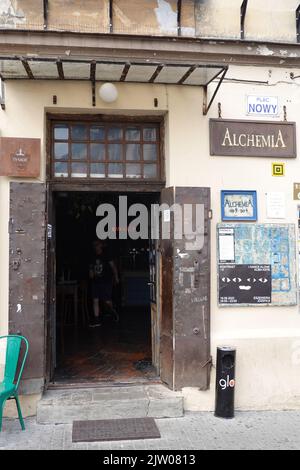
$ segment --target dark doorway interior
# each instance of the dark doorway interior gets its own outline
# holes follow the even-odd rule
[[[118,233],[127,228],[118,225],[118,209],[116,227],[117,239],[105,241],[105,250],[117,267],[120,282],[114,286],[112,297],[114,308],[118,315],[114,315],[104,304],[100,304],[101,327],[91,327],[93,312],[93,304],[89,274],[89,263],[93,256],[93,243],[96,239],[96,226],[100,219],[95,212],[100,203],[109,203],[118,208],[120,193],[78,192],[60,192],[55,195],[56,229],[56,318],[56,365],[54,379],[55,383],[113,382],[122,383],[153,381],[157,379],[156,371],[152,364],[151,329],[151,308],[149,282],[149,240],[118,239]],[[149,207],[151,203],[158,202],[158,194],[148,193],[127,193],[128,205],[135,203],[142,203]]]

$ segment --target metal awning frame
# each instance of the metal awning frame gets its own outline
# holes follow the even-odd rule
[[[299,43],[300,41],[300,4],[299,4],[295,12],[296,20],[296,35],[297,43]]]
[[[245,20],[247,11],[248,1],[249,0],[243,0],[240,10],[240,37],[243,41],[245,38]]]
[[[19,61],[22,65],[26,74],[21,77],[4,77],[0,74],[2,82],[9,80],[22,80],[26,79],[33,80],[53,80],[90,81],[92,92],[92,105],[96,107],[96,83],[102,80],[96,78],[96,70],[97,64],[106,65],[119,65],[122,69],[121,75],[116,79],[110,79],[105,81],[115,82],[161,84],[175,85],[198,86],[204,87],[203,115],[207,114],[228,70],[228,66],[218,64],[190,63],[183,63],[179,62],[175,63],[160,63],[148,61],[119,61],[97,60],[67,59],[53,58],[30,58],[21,56],[0,57],[0,61]],[[35,62],[43,62],[56,64],[57,70],[57,77],[35,77],[30,65]],[[65,77],[64,64],[86,64],[90,66],[89,78],[80,77],[74,78]],[[148,80],[126,80],[129,72],[132,66],[148,66],[156,69]],[[205,83],[201,84],[189,84],[185,81],[198,69],[218,69],[218,72]],[[174,67],[183,69],[183,74],[178,81],[171,82],[165,81],[155,82],[165,67],[171,68]],[[207,105],[207,97],[208,85],[220,76],[218,84],[209,103]],[[5,110],[4,93],[3,89],[1,107]]]
[[[221,75],[219,74],[218,73],[210,83],[214,80],[219,77],[219,81],[211,98],[208,104],[207,105],[208,89],[208,85],[204,86],[203,106],[203,115],[207,115],[208,112],[216,96],[223,81],[228,70],[228,66],[226,66],[221,73]]]

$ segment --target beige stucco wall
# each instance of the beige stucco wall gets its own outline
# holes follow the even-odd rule
[[[280,106],[287,105],[288,120],[297,121],[300,97],[299,80],[290,81],[290,70],[242,67],[231,67],[227,78],[267,81],[269,85],[238,82],[229,80],[223,84],[215,102],[207,116],[202,115],[202,88],[150,85],[118,84],[119,98],[114,104],[104,105],[98,97],[96,109],[91,107],[91,91],[89,83],[24,81],[8,82],[6,86],[7,110],[0,112],[1,136],[38,137],[42,138],[43,171],[40,179],[45,179],[44,165],[45,159],[45,110],[84,113],[88,112],[124,114],[144,114],[159,113],[166,116],[166,141],[165,145],[167,185],[188,186],[208,186],[212,188],[212,205],[213,213],[211,243],[212,254],[211,271],[212,288],[211,293],[212,347],[213,357],[218,344],[229,344],[237,347],[237,376],[236,403],[239,408],[289,408],[300,407],[300,316],[297,307],[279,307],[217,308],[216,248],[216,225],[220,220],[220,189],[256,189],[258,196],[259,223],[278,222],[266,218],[265,191],[283,191],[286,195],[286,219],[281,222],[297,224],[297,202],[292,200],[293,181],[299,181],[300,168],[299,159],[286,160],[286,177],[276,178],[271,176],[271,158],[210,157],[209,152],[208,123],[210,117],[217,117],[217,101],[221,102],[223,118],[246,119],[245,98],[247,94],[262,94],[280,96]],[[1,256],[0,271],[0,333],[7,332],[8,288],[8,236],[7,231],[8,209],[8,179],[0,176],[0,252]],[[184,389],[186,409],[212,409],[214,400],[214,375],[212,375],[211,391],[206,392]],[[58,106],[52,106],[52,95],[58,95]],[[300,149],[299,123],[296,141]],[[154,109],[154,98],[158,98],[159,107]]]

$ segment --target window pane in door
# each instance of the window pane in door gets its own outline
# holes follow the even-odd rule
[[[69,136],[69,127],[63,124],[56,124],[54,128],[54,139],[57,140],[68,140]]]
[[[118,127],[110,127],[108,130],[108,140],[115,141],[122,140],[122,136],[123,132],[122,133],[122,128]]]
[[[71,125],[71,134],[72,140],[86,140],[87,138],[87,126],[82,124]]]
[[[105,160],[105,146],[104,144],[96,143],[91,143],[90,146],[90,152],[91,160],[94,161],[98,161]]]
[[[140,139],[140,135],[141,133],[139,128],[133,127],[131,128],[127,128],[125,133],[125,137],[127,141],[139,141]]]
[[[71,145],[72,157],[73,160],[86,160],[87,158],[87,144],[76,143]]]
[[[126,160],[128,160],[139,161],[141,158],[141,146],[138,144],[127,144],[126,147]]]
[[[100,141],[105,139],[105,128],[103,127],[96,126],[92,126],[90,129],[90,140],[95,141]]]
[[[155,164],[145,164],[144,167],[144,178],[156,178],[157,176],[157,165]]]
[[[54,156],[56,160],[67,160],[68,158],[68,143],[55,143],[54,146]]]
[[[108,176],[112,178],[123,178],[123,165],[121,164],[108,164]]]
[[[54,173],[55,177],[68,177],[68,164],[66,163],[58,162],[54,164]]]
[[[143,129],[143,135],[144,141],[156,141],[157,139],[157,129],[155,128],[148,127]]]
[[[71,168],[71,176],[74,177],[82,178],[83,177],[87,177],[87,164],[83,163],[72,163]]]
[[[90,177],[95,178],[101,178],[105,177],[105,164],[101,163],[92,163],[91,166],[90,173]]]
[[[126,164],[126,177],[131,178],[141,178],[141,165],[139,164]]]
[[[112,161],[117,161],[122,160],[122,145],[120,144],[108,144],[108,159]]]
[[[155,144],[145,144],[143,147],[143,156],[145,161],[149,161],[149,160],[153,161],[157,160],[157,145]]]

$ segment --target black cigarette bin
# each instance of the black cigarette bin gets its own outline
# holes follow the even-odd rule
[[[228,418],[234,418],[234,401],[235,379],[235,366],[236,350],[231,347],[225,346],[223,347],[218,347],[217,350],[216,381],[215,413],[215,417]]]

